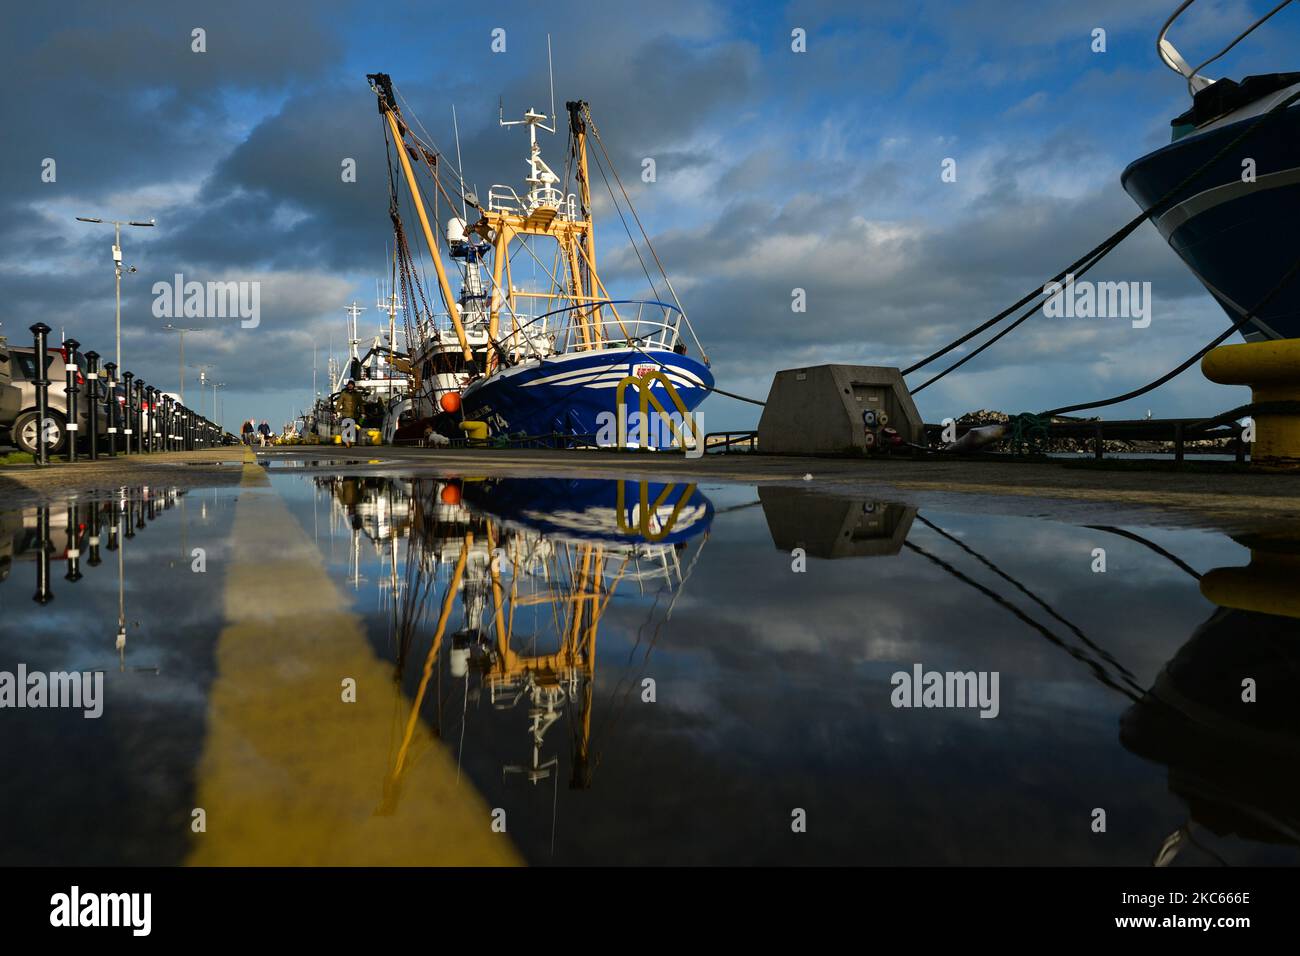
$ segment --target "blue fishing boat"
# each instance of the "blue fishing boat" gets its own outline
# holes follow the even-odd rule
[[[553,101],[550,115],[529,108],[521,119],[507,121],[502,110],[500,126],[526,128],[529,140],[523,193],[508,185],[492,185],[484,199],[466,187],[460,169],[414,132],[399,108],[390,76],[370,73],[389,149],[390,213],[396,236],[393,285],[400,293],[410,351],[411,415],[419,424],[420,437],[437,443],[464,436],[474,440],[545,439],[564,445],[616,445],[656,449],[700,447],[704,437],[694,412],[715,385],[708,359],[599,136],[586,101],[567,102],[568,150],[561,177],[543,158],[538,135],[558,131]],[[610,197],[623,220],[642,228],[639,241],[627,232],[645,271],[652,298],[625,298],[612,296],[597,271],[588,146],[596,143],[595,168],[610,187]],[[437,295],[426,295],[421,283],[425,270],[411,251],[401,216],[404,198],[415,208],[437,286]],[[440,232],[429,215],[416,170],[427,175],[454,212]]]
[[[1171,121],[1173,142],[1133,162],[1121,175],[1124,188],[1144,210],[1152,211],[1152,222],[1235,323],[1269,299],[1240,331],[1247,341],[1300,337],[1300,284],[1290,283],[1268,299],[1294,262],[1293,226],[1300,217],[1300,71],[1249,76],[1238,82],[1227,78],[1212,80],[1198,72],[1217,56],[1194,68],[1189,66],[1167,38],[1171,25],[1193,2],[1187,0],[1169,17],[1156,43],[1163,62],[1184,77],[1194,101],[1188,110]],[[1224,52],[1279,10],[1279,6],[1234,41]]]

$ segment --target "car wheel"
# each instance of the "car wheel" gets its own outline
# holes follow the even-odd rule
[[[35,455],[37,451],[37,438],[40,428],[38,412],[30,411],[19,416],[12,429],[13,442],[21,451]],[[46,414],[52,426],[47,439],[47,454],[52,455],[61,453],[64,449],[67,435],[64,418],[60,413],[51,411]]]

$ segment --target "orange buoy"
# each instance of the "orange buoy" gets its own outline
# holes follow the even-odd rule
[[[450,391],[443,394],[440,399],[440,406],[445,412],[454,413],[460,410],[461,406],[461,397],[459,392]]]
[[[443,488],[440,494],[440,499],[443,504],[452,506],[460,504],[461,500],[461,491],[459,486],[455,484],[447,484]]]

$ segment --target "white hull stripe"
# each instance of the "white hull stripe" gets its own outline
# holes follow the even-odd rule
[[[618,369],[611,371],[606,368],[590,368],[559,373],[541,377],[525,383],[527,386],[542,385],[575,384],[607,380],[620,381],[630,373],[625,369]],[[683,383],[695,387],[703,387],[704,383],[698,376],[691,372],[675,366],[667,365],[665,374],[676,384]]]
[[[1255,182],[1242,182],[1236,181],[1208,189],[1189,198],[1158,217],[1154,222],[1166,240],[1182,225],[1199,214],[1217,206],[1248,194],[1300,183],[1300,167],[1258,176]]]

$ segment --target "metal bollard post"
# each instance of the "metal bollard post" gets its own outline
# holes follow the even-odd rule
[[[149,427],[148,431],[150,442],[149,451],[154,452],[161,451],[161,428],[159,402],[160,391],[155,387],[151,385],[147,387],[148,397]]]
[[[123,424],[122,434],[123,438],[123,453],[129,456],[132,452],[132,442],[134,431],[133,423],[134,415],[134,404],[133,400],[134,390],[134,373],[127,371],[123,374],[124,395],[123,412],[122,418]]]
[[[66,354],[66,387],[67,422],[65,427],[67,432],[67,461],[74,464],[77,460],[77,442],[79,427],[79,410],[77,398],[80,390],[77,381],[80,376],[77,356],[80,343],[74,339],[67,339],[64,343]]]
[[[119,408],[117,397],[116,363],[108,362],[103,366],[107,374],[105,384],[107,392],[105,400],[106,406],[108,449],[108,456],[112,458],[116,457],[116,444],[118,432]]]
[[[40,505],[37,509],[37,537],[38,541],[37,562],[37,589],[32,599],[43,606],[54,599],[50,586],[50,547],[49,534],[50,530],[49,509],[47,505]]]
[[[67,572],[64,579],[74,584],[82,579],[83,575],[80,569],[80,545],[79,508],[75,503],[69,502],[67,509],[67,527],[66,531],[67,539],[66,550]]]
[[[89,413],[89,456],[92,461],[98,460],[99,374],[99,354],[93,350],[86,353],[85,357],[87,364],[87,401]]]
[[[47,361],[47,335],[51,330],[48,325],[39,322],[29,327],[34,336],[35,361],[36,377],[33,381],[36,391],[37,407],[36,450],[35,461],[37,465],[43,466],[48,464],[48,450],[46,438],[46,424],[49,418],[48,397],[48,389],[49,383]]]
[[[143,454],[146,450],[147,433],[145,404],[146,398],[145,383],[137,378],[136,385],[135,420],[134,424],[136,449],[137,453]]]
[[[105,507],[97,503],[87,504],[88,519],[89,517],[87,544],[89,550],[88,565],[95,568],[103,564],[100,552],[101,539],[100,534],[101,526],[104,521]]]
[[[115,499],[109,504],[109,523],[108,528],[109,538],[106,548],[109,552],[114,552],[118,550],[118,537],[121,514],[120,501]]]
[[[144,405],[140,406],[144,409],[144,450],[151,452],[159,450],[159,441],[156,436],[160,429],[157,423],[157,400],[155,396],[158,390],[147,384],[144,388]]]
[[[172,421],[173,413],[172,403],[169,396],[163,395],[161,399],[161,434],[160,451],[172,451],[173,434],[174,430]]]

